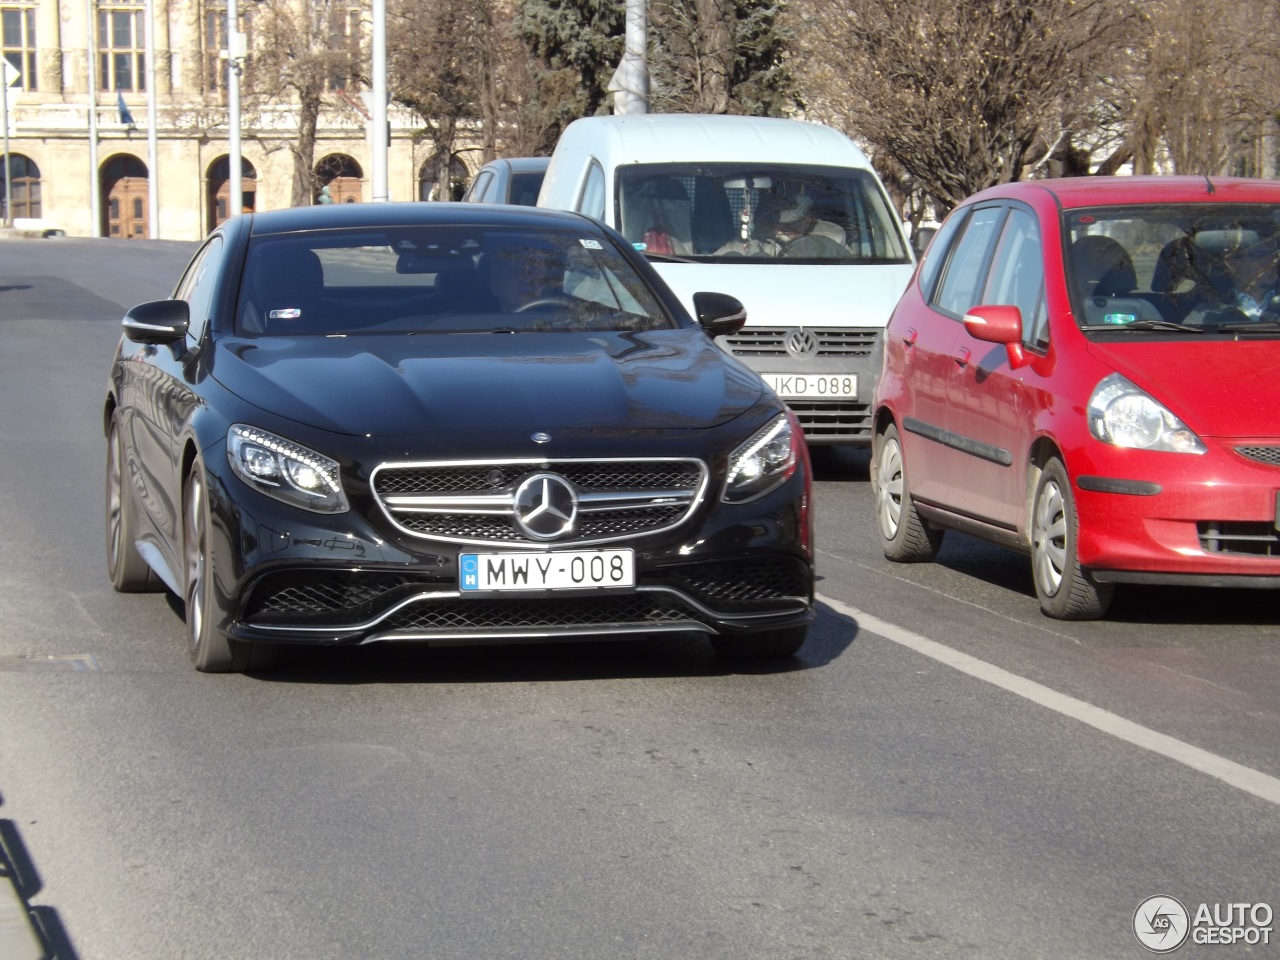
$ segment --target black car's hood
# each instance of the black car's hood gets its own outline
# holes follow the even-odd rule
[[[240,398],[271,413],[321,429],[352,435],[399,436],[473,431],[487,435],[548,431],[601,433],[704,428],[733,419],[758,401],[762,392],[760,379],[726,356],[701,330],[682,329],[635,333],[546,333],[234,339],[220,339],[211,369],[214,378]]]

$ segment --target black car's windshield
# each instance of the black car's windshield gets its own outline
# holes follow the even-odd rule
[[[639,164],[622,166],[617,173],[618,228],[628,240],[655,260],[713,262],[906,263],[910,261],[899,223],[888,199],[870,171],[821,166],[704,163],[696,164]]]
[[[554,331],[642,331],[675,327],[675,323],[634,268],[604,235],[590,229],[540,227],[535,230],[490,226],[426,226],[322,231],[255,237],[248,250],[237,315],[237,333],[249,336],[530,333]]]
[[[1085,332],[1198,332],[1231,335],[1275,335],[1280,329],[1280,205],[1191,203],[1071,210],[1065,213],[1068,277],[1077,320]]]

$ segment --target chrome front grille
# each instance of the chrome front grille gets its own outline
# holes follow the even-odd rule
[[[657,533],[681,524],[701,501],[708,482],[708,468],[700,461],[689,459],[642,459],[634,460],[552,460],[406,463],[381,465],[372,474],[372,488],[379,505],[395,527],[413,536],[456,543],[561,547],[567,544],[588,544]],[[551,540],[536,540],[527,536],[516,522],[516,492],[523,480],[538,474],[553,474],[567,481],[576,496],[577,518],[571,529]]]
[[[1249,446],[1238,446],[1234,448],[1240,455],[1257,462],[1270,466],[1280,466],[1280,445],[1253,445]]]
[[[746,358],[783,357],[794,356],[787,349],[787,338],[798,329],[804,330],[816,344],[816,350],[804,356],[821,357],[866,357],[871,355],[882,331],[877,328],[782,328],[770,329],[746,327],[734,335],[721,338],[732,355]]]

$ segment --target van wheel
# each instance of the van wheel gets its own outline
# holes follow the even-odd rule
[[[944,530],[930,526],[918,515],[911,497],[909,482],[896,425],[891,423],[877,435],[872,463],[872,484],[876,500],[876,514],[884,556],[895,562],[928,562],[935,559],[942,542]]]
[[[1035,588],[1043,614],[1062,620],[1090,620],[1103,617],[1114,595],[1114,584],[1096,582],[1091,575],[1080,567],[1077,552],[1079,521],[1069,480],[1064,466],[1058,458],[1052,458],[1041,472],[1033,502],[1031,526],[1032,569]]]

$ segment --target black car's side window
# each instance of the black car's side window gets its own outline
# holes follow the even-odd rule
[[[221,236],[215,236],[209,241],[190,266],[178,287],[176,298],[188,301],[190,313],[190,325],[188,329],[188,339],[194,343],[200,342],[208,323],[219,271],[218,267],[222,256],[223,240]]]
[[[963,234],[956,243],[954,250],[948,258],[941,284],[933,303],[938,309],[959,318],[972,307],[976,305],[985,279],[993,241],[997,235],[1006,210],[1002,205],[976,209],[969,218]]]

